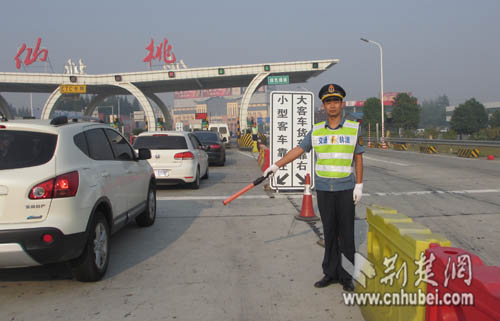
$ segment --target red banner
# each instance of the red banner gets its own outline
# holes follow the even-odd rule
[[[411,92],[388,92],[384,93],[384,106],[392,106],[395,100],[397,95],[401,93],[405,93],[409,95],[411,98],[412,94]],[[348,107],[363,107],[365,102],[366,101],[345,101],[345,106]]]
[[[174,98],[177,99],[190,99],[206,97],[215,97],[230,96],[232,95],[231,90],[231,88],[219,88],[215,89],[194,90],[186,91],[178,91],[174,92]]]
[[[195,113],[195,119],[207,119],[207,113]]]
[[[345,106],[350,107],[363,107],[365,102],[366,101],[345,101]]]

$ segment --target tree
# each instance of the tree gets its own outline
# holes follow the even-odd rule
[[[376,123],[381,123],[381,104],[379,99],[374,97],[367,99],[363,107],[363,123],[362,121],[363,126],[367,131],[368,127],[369,123],[371,127],[371,131],[375,129]]]
[[[492,115],[490,121],[489,120],[490,127],[494,128],[499,127],[500,127],[500,110],[496,110]]]
[[[447,95],[442,95],[436,99],[428,101],[423,101],[422,106],[420,122],[419,126],[422,128],[433,128],[447,125],[446,118],[446,107],[449,106],[449,101]]]
[[[8,104],[8,110],[11,116],[12,117],[16,117],[17,115],[17,109],[15,107],[10,104]],[[5,114],[4,116],[6,116]]]
[[[419,106],[415,97],[411,97],[405,93],[401,93],[397,95],[393,105],[392,114],[392,123],[395,128],[412,129],[416,129],[418,126],[420,118],[421,107]]]
[[[72,94],[67,94],[63,95],[58,99],[53,109],[54,110],[73,112],[79,112],[83,111],[84,107],[89,104],[90,100],[86,95]]]
[[[459,105],[454,111],[450,122],[451,128],[461,135],[464,134],[469,135],[473,133],[477,132],[481,129],[486,128],[488,123],[488,115],[486,111],[484,106],[473,98],[471,98],[464,103]]]
[[[30,108],[26,107],[23,107],[17,108],[9,104],[8,103],[8,107],[9,113],[10,113],[12,118],[19,117],[27,117],[31,116],[31,113]]]

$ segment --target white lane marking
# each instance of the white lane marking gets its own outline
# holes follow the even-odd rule
[[[465,190],[445,191],[441,190],[427,191],[417,191],[399,192],[395,192],[363,193],[363,196],[367,197],[384,196],[401,196],[420,195],[443,194],[470,194],[493,193],[500,193],[500,189],[481,189],[479,190]],[[223,200],[227,199],[230,195],[226,196],[163,196],[157,197],[157,200],[163,201],[166,200]],[[294,194],[290,195],[282,194],[278,194],[273,197],[276,198],[283,199],[287,198],[296,199],[304,198],[302,194]],[[271,198],[267,195],[247,195],[238,197],[238,199],[266,199]]]
[[[427,191],[421,191],[399,192],[376,193],[364,193],[363,196],[396,196],[419,195],[442,194],[468,194],[491,193],[500,193],[500,189],[483,189],[481,190],[465,190],[445,191],[441,190]]]
[[[363,155],[363,159],[371,160],[374,161],[383,162],[396,165],[403,166],[409,166],[409,164],[405,163],[401,163],[390,161],[374,158]]]
[[[457,160],[476,161],[481,160],[481,158],[471,158],[459,157],[455,155],[445,154],[444,153],[440,154],[433,154],[421,153],[417,151],[406,151],[402,153],[406,153],[411,153],[420,155],[426,157],[439,157],[452,158]],[[384,153],[393,153],[397,154],[402,152],[403,151],[391,150],[385,150]],[[363,158],[367,158],[364,155]]]
[[[231,196],[229,195],[227,196],[163,196],[157,197],[157,200],[163,201],[164,200],[224,200]],[[239,199],[267,199],[270,197],[266,195],[248,195],[246,196],[241,196],[237,198]]]
[[[243,155],[254,159],[258,159],[258,155],[257,157],[253,155],[246,153],[245,153],[241,151],[236,151],[239,153]]]

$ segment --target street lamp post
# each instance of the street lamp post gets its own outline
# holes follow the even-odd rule
[[[363,38],[359,39],[365,42],[374,44],[378,46],[380,50],[380,80],[381,88],[380,92],[381,110],[382,115],[381,116],[381,126],[382,134],[381,136],[382,148],[385,149],[387,148],[385,141],[385,137],[384,118],[384,100],[383,79],[383,57],[382,46],[378,43],[374,41]]]

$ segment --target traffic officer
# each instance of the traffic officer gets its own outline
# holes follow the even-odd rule
[[[258,128],[256,123],[254,121],[252,124],[252,129],[251,127],[252,133],[252,140],[255,142],[257,142],[258,138]]]
[[[344,291],[353,291],[354,287],[351,276],[342,268],[341,259],[342,255],[354,264],[355,247],[354,242],[354,228],[355,206],[361,199],[363,186],[363,163],[362,154],[365,150],[359,143],[359,123],[344,119],[342,115],[343,101],[346,95],[345,90],[337,84],[327,84],[320,89],[319,95],[328,118],[326,122],[317,123],[307,134],[301,144],[293,149],[264,172],[264,176],[270,173],[275,174],[279,168],[284,166],[314,148],[316,156],[315,173],[315,183],[317,194],[317,201],[324,232],[325,249],[322,267],[324,275],[314,286],[322,288],[334,283],[342,283]]]

